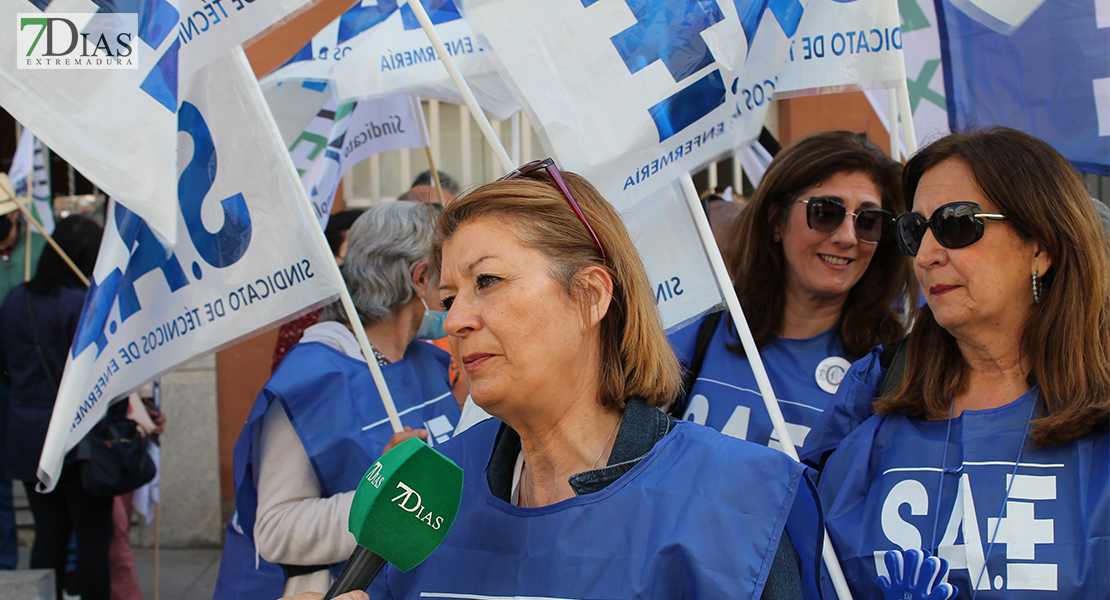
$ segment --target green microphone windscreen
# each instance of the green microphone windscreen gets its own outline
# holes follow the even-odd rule
[[[349,516],[349,529],[359,545],[377,554],[402,571],[408,571],[427,558],[441,543],[454,522],[460,505],[463,482],[463,470],[452,461],[414,436],[399,444],[377,460],[361,480],[354,497]]]

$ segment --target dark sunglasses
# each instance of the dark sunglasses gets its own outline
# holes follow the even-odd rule
[[[504,181],[520,178],[527,178],[555,184],[559,188],[567,202],[588,231],[600,251],[603,263],[607,261],[606,252],[599,238],[590,224],[579,205],[571,193],[557,166],[550,157],[542,160],[530,161],[497,180]]]
[[[895,226],[897,239],[900,250],[907,256],[916,256],[926,231],[931,228],[938,243],[946,248],[955,249],[966,247],[980,240],[984,233],[985,219],[1006,220],[1007,216],[996,213],[983,213],[981,206],[973,202],[961,201],[946,204],[937,208],[927,221],[921,214],[910,212],[903,213],[897,217]]]
[[[816,196],[808,199],[796,201],[807,205],[807,224],[810,229],[826,234],[832,234],[840,228],[847,216],[853,217],[855,224],[855,232],[858,242],[874,244],[881,240],[886,230],[890,227],[894,220],[893,214],[884,210],[867,208],[854,213],[848,212],[841,199],[834,196]]]

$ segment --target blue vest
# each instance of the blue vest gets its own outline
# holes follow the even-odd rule
[[[730,436],[781,449],[781,444],[776,436],[748,359],[730,351],[725,344],[739,344],[738,338],[731,331],[731,316],[724,314],[706,352],[702,368],[694,386],[683,418],[708,426]],[[800,340],[776,338],[759,350],[793,443],[800,448],[831,399],[850,364],[843,350],[838,326],[814,337]],[[699,322],[671,334],[670,339],[677,355],[688,364],[694,352]]]
[[[840,385],[835,395],[807,437],[804,451],[800,452],[800,459],[814,464],[819,464],[822,454],[828,451],[834,450],[847,435],[872,415],[872,403],[880,394],[887,370],[881,366],[880,361],[884,346],[880,345],[873,348],[869,354],[852,364]]]
[[[439,449],[464,469],[464,487],[459,515],[442,545],[423,563],[405,574],[389,565],[374,583],[372,597],[437,598],[540,597],[549,598],[760,598],[784,526],[788,526],[805,568],[817,565],[818,508],[806,469],[781,453],[731,439],[694,424],[679,422],[637,465],[603,490],[539,508],[521,508],[492,495],[485,472],[501,422],[491,419],[474,427]],[[815,575],[804,569],[803,578]]]
[[[875,580],[885,572],[884,553],[890,549],[926,548],[948,560],[951,569],[947,580],[959,588],[961,598],[971,598],[971,588],[978,581],[977,598],[1108,598],[1110,589],[1110,435],[1090,435],[1061,447],[1034,448],[1028,441],[1014,476],[1014,467],[1037,392],[1035,388],[1008,405],[991,410],[967,411],[950,422],[913,419],[900,415],[872,416],[845,438],[826,465],[819,482],[827,526],[855,598],[883,598]],[[946,434],[949,438],[946,463],[944,458]]]
[[[259,394],[234,449],[234,475],[236,511],[229,522],[214,599],[238,598],[255,600],[281,598],[286,579],[283,567],[256,557],[253,535],[257,504],[256,473],[263,418],[272,402],[281,402],[308,455],[324,498],[355,489],[368,468],[380,455],[393,433],[367,364],[317,342],[295,344]],[[403,360],[381,367],[403,425],[430,430],[432,446],[450,438],[461,412],[448,384],[448,354],[426,342],[415,341],[408,346]],[[341,564],[332,565],[333,576],[342,568]]]

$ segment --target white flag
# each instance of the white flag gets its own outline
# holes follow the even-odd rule
[[[645,263],[665,327],[677,327],[723,301],[676,179],[758,137],[779,73],[807,4],[796,0],[781,3],[772,10],[757,2],[759,10],[739,12],[734,2],[657,0],[636,3],[570,0],[524,2],[517,0],[469,0],[463,4],[466,18],[487,41],[503,66],[503,73],[523,98],[544,144],[563,167],[586,176],[621,213]]]
[[[179,73],[191,72],[275,22],[304,0],[271,0],[267,2],[228,0],[137,0],[125,3],[102,0],[77,5],[49,0],[0,0],[0,26],[19,33],[13,41],[8,35],[0,46],[0,105],[108,195],[122,200],[163,238],[171,241],[176,231],[174,212],[164,209],[167,198],[174,198],[178,79]],[[99,48],[87,39],[77,44],[78,31],[115,26],[127,15],[138,15],[136,30],[110,35]],[[57,58],[29,59],[33,45],[41,54],[53,37]],[[85,63],[108,60],[108,55],[125,66],[113,69],[95,68]],[[80,14],[56,12],[63,3],[66,10],[86,10]],[[59,63],[47,70],[42,63]]]
[[[415,96],[399,94],[379,98],[350,100],[339,102],[332,98],[316,112],[315,116],[288,146],[291,155],[321,226],[325,228],[341,179],[351,167],[371,155],[398,149],[430,147],[429,135],[420,103]]]
[[[776,94],[780,97],[891,87],[905,78],[902,48],[903,41],[897,0],[855,0],[848,2],[833,0],[811,0],[794,36],[786,62],[776,84]]]
[[[284,65],[263,79],[263,88],[269,90],[277,81],[298,80],[332,80],[337,98],[369,98],[400,93],[406,93],[463,104],[455,86],[408,5],[398,6],[397,0],[379,0],[375,2],[358,2],[322,30]],[[483,109],[504,120],[519,110],[519,106],[502,80],[490,58],[451,0],[421,0],[437,31]]]
[[[48,235],[54,232],[54,218],[52,204],[51,188],[46,167],[45,151],[41,141],[36,138],[30,130],[24,127],[9,171],[9,177],[17,197],[31,196],[32,200],[32,213]],[[37,231],[33,225],[28,224],[32,231]]]
[[[235,49],[198,71],[183,84],[177,117],[180,152],[174,182],[176,204],[165,208],[174,218],[177,242],[164,246],[141,217],[116,202],[107,215],[105,232],[93,278],[62,379],[39,467],[39,477],[47,491],[54,487],[66,451],[73,447],[103,415],[110,401],[197,356],[226,346],[285,316],[318,305],[339,292],[327,269],[332,256],[312,234],[313,218],[303,201],[304,191],[263,100],[262,94],[241,50]]]

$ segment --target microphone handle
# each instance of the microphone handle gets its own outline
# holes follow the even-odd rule
[[[355,550],[346,562],[340,575],[333,584],[324,597],[324,600],[330,600],[344,593],[355,590],[365,590],[387,562],[384,558],[361,546],[356,546]]]

